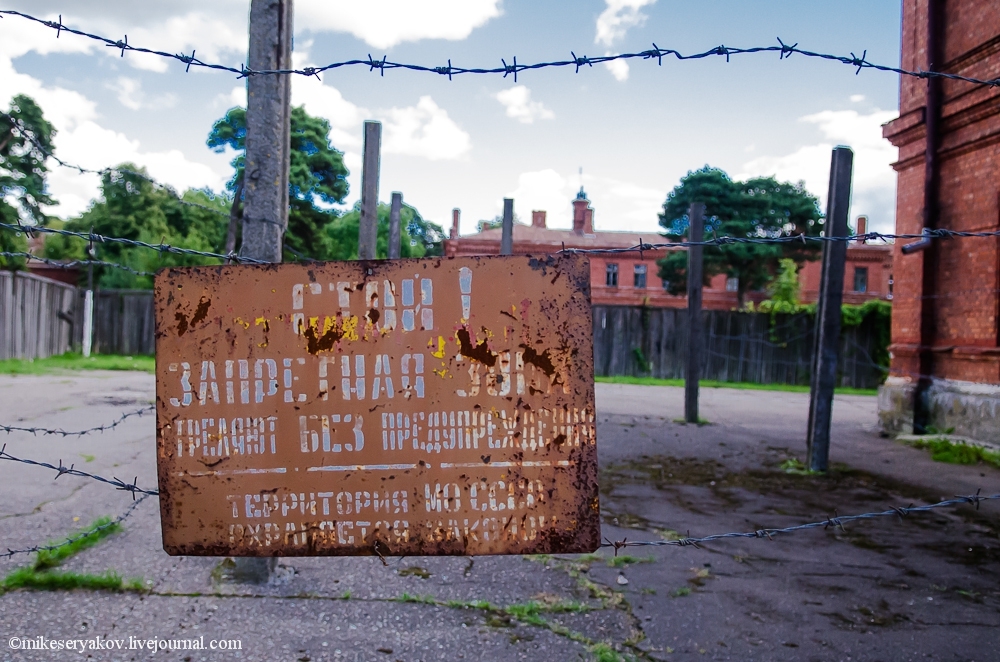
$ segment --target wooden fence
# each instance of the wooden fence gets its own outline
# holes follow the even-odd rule
[[[782,315],[773,320],[769,314],[722,311],[704,311],[704,357],[701,371],[702,379],[735,382],[773,383],[809,385],[814,341],[814,317],[807,315]],[[688,334],[687,310],[612,306],[594,306],[595,374],[599,376],[648,376],[660,378],[683,378]],[[885,369],[874,362],[878,334],[873,327],[874,322],[866,320],[860,326],[842,329],[838,377],[838,386],[875,389],[884,379]]]
[[[20,272],[0,271],[0,359],[23,358],[41,358],[66,352],[72,347],[82,324],[76,314],[82,309],[77,288],[60,282]]]
[[[93,352],[103,354],[134,355],[153,355],[155,350],[153,292],[149,290],[98,290],[95,294],[95,312]]]

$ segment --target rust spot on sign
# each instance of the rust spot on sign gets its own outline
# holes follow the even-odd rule
[[[590,301],[586,287],[589,264],[580,257],[483,257],[416,260],[176,268],[165,269],[156,276],[158,463],[164,548],[171,554],[261,556],[575,553],[594,550],[600,544]],[[219,324],[206,324],[213,301],[227,302]]]

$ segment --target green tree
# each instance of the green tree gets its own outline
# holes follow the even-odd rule
[[[789,258],[782,258],[779,262],[779,271],[777,276],[772,283],[770,289],[770,300],[786,304],[799,305],[800,284],[798,277],[798,266],[795,261]]]
[[[666,237],[672,241],[681,241],[687,238],[689,221],[687,215],[691,202],[703,202],[706,206],[705,234],[707,238],[722,236],[754,238],[774,238],[784,236],[818,236],[824,227],[817,199],[805,190],[803,183],[794,184],[781,182],[772,177],[756,177],[743,182],[733,180],[721,169],[706,166],[700,170],[689,172],[668,195],[658,219]],[[797,263],[817,257],[818,247],[815,242],[778,244],[732,244],[704,247],[704,272],[706,285],[712,276],[723,273],[738,280],[737,296],[740,308],[744,304],[746,293],[764,288],[778,269],[779,260],[786,257]],[[661,278],[669,283],[668,290],[676,295],[685,292],[687,285],[687,254],[683,251],[672,251],[659,262]]]
[[[285,245],[292,254],[320,259],[331,250],[323,228],[337,219],[337,212],[321,207],[343,202],[348,192],[347,176],[349,172],[343,162],[343,154],[331,145],[329,139],[330,125],[327,120],[311,116],[301,106],[292,108],[291,115],[289,190],[290,203],[289,224],[285,234]],[[230,225],[224,247],[226,252],[234,250],[241,211],[245,158],[246,109],[239,107],[231,109],[214,124],[207,140],[208,146],[221,153],[228,147],[238,152],[232,162],[235,174],[226,186],[233,194]]]
[[[128,162],[102,176],[101,198],[80,216],[65,223],[65,229],[124,238],[155,244],[164,243],[179,247],[218,253],[224,240],[229,199],[204,191],[188,190],[179,199],[173,192],[154,184],[145,177],[145,171]],[[193,265],[217,263],[213,258],[162,253],[150,249],[107,242],[94,245],[97,259],[119,263],[138,271],[152,272],[163,266]],[[152,288],[152,277],[138,276],[119,269],[99,268],[94,270],[97,284],[104,288]],[[51,235],[45,243],[45,256],[54,259],[84,259],[88,245],[80,238]]]
[[[444,233],[441,227],[424,219],[414,207],[403,204],[400,211],[401,237],[400,257],[424,257],[442,254]],[[325,231],[329,240],[329,251],[324,259],[332,260],[353,260],[358,258],[358,240],[360,224],[360,202],[354,208],[326,227]],[[388,204],[380,203],[377,208],[378,225],[376,249],[376,257],[383,259],[388,256],[388,244],[390,208]]]
[[[0,114],[0,222],[13,225],[20,224],[43,224],[47,218],[40,206],[56,203],[47,192],[45,161],[53,149],[52,140],[56,132],[52,125],[45,119],[40,108],[29,96],[17,95],[11,100],[8,112]],[[0,229],[0,252],[26,252],[27,242],[24,234]],[[20,258],[0,258],[0,267],[10,269],[22,269],[25,261]]]

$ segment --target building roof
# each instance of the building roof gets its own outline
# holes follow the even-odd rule
[[[600,231],[589,234],[577,234],[571,229],[560,229],[532,226],[517,223],[513,224],[513,240],[516,248],[523,244],[542,245],[549,245],[559,250],[565,243],[565,248],[625,248],[635,246],[642,242],[653,243],[661,241],[662,237],[656,232],[645,233]],[[490,228],[474,234],[461,236],[456,240],[465,243],[501,243],[502,228]]]

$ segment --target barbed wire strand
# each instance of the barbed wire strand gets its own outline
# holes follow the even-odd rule
[[[66,538],[63,542],[53,545],[44,545],[15,550],[10,548],[5,552],[0,553],[0,558],[10,558],[18,554],[33,553],[56,550],[87,538],[95,534],[119,525],[132,514],[141,503],[152,495],[145,494],[132,502],[127,510],[112,521],[105,524],[87,530],[76,536]]]
[[[75,436],[79,437],[90,434],[107,431],[115,428],[122,424],[125,420],[135,416],[140,416],[155,411],[155,405],[151,405],[134,411],[123,413],[121,416],[110,423],[78,431],[68,431],[61,429],[53,429],[38,427],[25,427],[5,425],[0,424],[0,431],[9,433],[14,432],[23,432],[30,433],[34,435],[56,435],[64,437]]]
[[[119,263],[100,260],[74,260],[67,262],[63,262],[56,260],[42,257],[26,252],[5,252],[0,252],[0,257],[9,258],[19,258],[42,263],[53,268],[70,269],[76,268],[82,266],[98,266],[123,270],[138,276],[156,276],[153,272],[140,271]]]
[[[58,166],[76,171],[81,174],[94,174],[99,176],[120,174],[133,176],[144,180],[156,187],[167,192],[179,204],[196,208],[229,218],[229,212],[186,200],[171,186],[163,183],[144,173],[125,168],[109,167],[101,169],[93,169],[67,162],[57,156],[37,139],[32,131],[16,118],[5,112],[0,111],[0,117],[6,120],[17,130],[19,135],[33,144],[46,158],[51,158]]]
[[[604,249],[584,249],[568,248],[556,251],[551,255],[568,254],[618,254],[674,248],[722,246],[740,244],[782,244],[816,242],[844,242],[879,239],[883,240],[936,238],[940,239],[963,238],[991,238],[1000,237],[1000,230],[971,232],[942,229],[938,229],[918,234],[889,234],[872,232],[860,235],[840,236],[835,237],[798,235],[773,237],[740,237],[722,236],[700,242],[682,241],[655,244],[645,243],[626,248]],[[88,241],[120,244],[176,254],[200,256],[253,264],[270,264],[264,261],[239,256],[234,253],[228,255],[174,246],[162,243],[156,244],[130,239],[91,233],[78,232],[44,226],[31,226],[0,223],[0,229],[29,234],[36,232],[77,237]]]
[[[323,66],[292,69],[275,69],[253,70],[241,63],[239,68],[205,61],[196,57],[197,48],[192,50],[191,55],[161,51],[129,44],[127,35],[122,39],[112,39],[64,25],[60,14],[58,21],[42,19],[16,10],[0,10],[0,14],[22,18],[55,29],[57,37],[66,32],[99,42],[106,46],[120,51],[121,58],[127,52],[142,53],[175,60],[185,65],[186,73],[193,67],[233,73],[240,78],[263,75],[297,75],[316,77],[326,71],[347,67],[365,67],[383,76],[386,70],[400,69],[447,76],[450,81],[458,74],[483,74],[512,75],[515,82],[519,73],[539,69],[572,67],[577,74],[584,67],[620,60],[637,59],[655,61],[661,66],[664,57],[672,57],[679,61],[724,57],[728,63],[732,56],[763,53],[777,53],[781,61],[790,58],[793,54],[835,62],[854,67],[856,74],[868,69],[925,79],[940,78],[991,87],[1000,86],[1000,78],[984,79],[937,71],[911,70],[871,62],[867,60],[867,49],[859,56],[852,52],[848,56],[817,52],[799,48],[797,42],[790,45],[778,38],[778,45],[743,48],[719,45],[702,52],[685,55],[676,49],[662,48],[653,43],[652,48],[636,52],[612,54],[601,56],[579,56],[572,50],[570,59],[548,61],[525,64],[513,57],[510,64],[502,57],[500,66],[488,67],[463,67],[452,64],[451,59],[446,66],[432,66],[390,61],[384,56],[377,60],[369,54],[366,59],[354,59],[331,63]]]
[[[134,500],[136,494],[158,495],[158,491],[141,488],[137,486],[137,476],[132,483],[128,483],[116,477],[110,479],[74,468],[76,464],[68,466],[63,465],[60,458],[58,467],[49,463],[16,457],[6,452],[6,443],[0,449],[0,460],[12,461],[29,465],[47,468],[57,471],[56,479],[64,475],[70,475],[88,478],[114,486],[118,490],[131,492]]]
[[[834,527],[845,531],[844,524],[857,521],[868,520],[897,516],[901,519],[913,513],[920,513],[942,508],[972,503],[978,511],[981,502],[985,501],[1000,500],[1000,494],[982,496],[979,490],[975,495],[961,496],[927,505],[919,506],[896,507],[886,510],[855,515],[829,517],[824,520],[782,528],[766,528],[748,532],[732,532],[699,537],[685,537],[674,540],[632,541],[625,539],[618,541],[612,541],[606,538],[601,547],[613,547],[617,556],[618,550],[626,547],[649,546],[697,546],[701,544],[726,539],[772,539],[777,535],[820,528],[827,529]]]
[[[237,263],[258,264],[271,264],[267,262],[247,257],[240,256],[234,252],[228,255],[194,249],[178,247],[163,243],[155,244],[131,239],[101,235],[93,232],[85,233],[43,226],[31,226],[0,223],[0,229],[23,233],[30,236],[34,233],[54,234],[81,238],[89,242],[102,243],[115,243],[132,247],[144,248],[164,253],[207,257],[222,260],[231,260]]]

